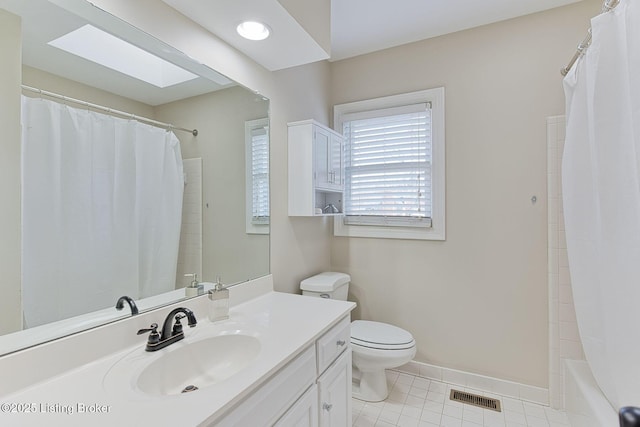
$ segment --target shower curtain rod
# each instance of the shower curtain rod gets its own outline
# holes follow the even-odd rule
[[[38,93],[47,96],[63,100],[67,102],[71,102],[95,109],[101,110],[111,114],[121,115],[132,119],[172,130],[178,130],[188,132],[194,136],[198,135],[198,129],[189,129],[175,126],[171,124],[165,123],[133,114],[117,110],[85,101],[69,97],[55,93],[21,84],[22,89]]]
[[[592,37],[592,32],[590,27],[588,33],[584,40],[578,45],[576,52],[569,62],[567,66],[561,69],[561,75],[566,76],[571,68],[584,53],[591,43]],[[602,13],[606,13],[612,10],[619,4],[620,0],[606,0],[602,7]]]

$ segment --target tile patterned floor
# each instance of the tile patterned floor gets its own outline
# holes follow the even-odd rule
[[[560,411],[544,406],[461,387],[393,371],[387,371],[387,379],[389,386],[389,396],[384,402],[370,403],[353,399],[353,427],[432,427],[436,426],[445,427],[570,427],[570,423],[564,411]],[[502,413],[448,400],[450,388],[501,399]]]

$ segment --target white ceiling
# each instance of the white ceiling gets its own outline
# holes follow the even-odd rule
[[[191,0],[161,0],[191,19],[268,69],[272,71],[330,58],[328,55],[277,0],[217,0],[213,1]],[[250,41],[243,38],[236,31],[237,25],[246,20],[257,20],[267,24],[272,30],[271,35],[268,39],[259,41]]]
[[[392,0],[332,0],[331,19],[331,27],[332,45],[331,60],[338,60],[425,39],[533,13],[577,2],[582,0]]]
[[[278,0],[162,0],[207,29],[270,70],[282,69],[326,59],[334,61],[498,21],[576,2],[581,0],[315,0],[331,2],[331,32],[331,52],[326,52],[287,11]],[[28,65],[152,105],[156,105],[230,86],[233,82],[130,26],[123,26],[118,20],[94,7],[87,7],[87,16],[70,15],[46,0],[0,0],[0,7],[23,16],[23,61]],[[161,89],[65,53],[46,44],[50,40],[85,24],[90,21],[99,21],[99,27],[111,32],[186,69],[206,77]],[[237,24],[247,19],[261,20],[272,27],[272,37],[264,41],[252,42],[243,39],[234,32]]]
[[[322,0],[331,2],[331,53],[325,52],[310,38],[293,18],[282,18],[286,11],[277,0],[219,0],[213,1],[191,0],[162,0],[270,70],[275,70],[329,58],[334,61],[437,36],[574,3],[582,0]],[[235,26],[246,19],[261,20],[272,28],[272,37],[264,41],[250,42],[243,39],[235,33]]]

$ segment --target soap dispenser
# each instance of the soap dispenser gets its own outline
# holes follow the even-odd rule
[[[189,285],[185,287],[185,293],[186,297],[192,297],[200,295],[203,295],[204,291],[204,286],[198,282],[196,273],[189,273],[184,275],[186,277],[192,277],[193,279]]]
[[[208,290],[208,295],[210,302],[208,317],[211,322],[214,322],[227,319],[229,318],[229,290],[225,288],[221,282],[220,277],[217,277],[214,289]]]

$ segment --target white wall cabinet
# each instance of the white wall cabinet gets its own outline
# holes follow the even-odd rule
[[[342,135],[313,120],[288,123],[288,203],[290,216],[311,216],[328,215],[342,212],[342,204],[344,185],[344,139]],[[330,205],[334,205],[338,212],[332,212],[326,208]]]
[[[348,315],[308,347],[220,420],[209,427],[271,427],[348,427],[352,426],[351,405],[351,378],[350,320]]]

